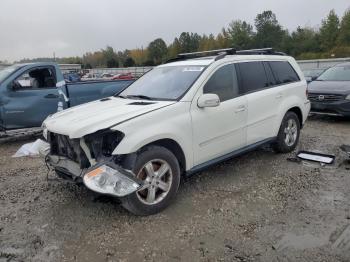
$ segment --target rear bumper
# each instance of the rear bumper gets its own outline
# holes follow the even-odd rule
[[[330,102],[311,102],[311,109],[310,113],[318,114],[323,115],[344,116],[349,117],[350,115],[350,101],[348,100],[340,100],[342,101]]]

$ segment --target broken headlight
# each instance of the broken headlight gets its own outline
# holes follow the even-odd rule
[[[123,139],[124,135],[122,132],[118,131],[113,131],[109,129],[104,129],[106,130],[101,130],[92,134],[85,136],[85,140],[91,151],[92,157],[98,160],[105,157],[110,157],[115,148],[116,148],[122,139]]]
[[[113,195],[118,197],[122,197],[130,194],[136,191],[141,185],[133,179],[128,175],[128,171],[115,167],[111,167],[108,165],[104,164],[99,166],[85,174],[83,178],[84,184],[91,190],[100,193]]]

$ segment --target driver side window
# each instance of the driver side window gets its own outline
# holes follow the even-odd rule
[[[28,71],[24,73],[15,80],[15,87],[17,90],[26,89],[30,89],[51,88],[55,88],[56,86],[57,81],[54,72],[52,68],[36,68]]]
[[[206,93],[217,94],[219,97],[221,102],[237,97],[239,94],[238,83],[235,68],[233,64],[229,64],[224,66],[220,68],[212,75],[203,88],[203,93],[206,94]]]

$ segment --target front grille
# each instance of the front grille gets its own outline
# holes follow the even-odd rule
[[[79,164],[81,168],[88,168],[90,165],[88,160],[83,150],[81,149],[80,144],[80,140],[78,139],[71,139],[67,136],[53,133],[49,133],[48,136],[48,141],[50,145],[51,154],[65,157]]]
[[[308,98],[311,102],[335,102],[340,101],[344,99],[344,96],[339,94],[319,94],[309,93]]]

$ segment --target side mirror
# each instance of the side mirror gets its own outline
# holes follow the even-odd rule
[[[318,77],[317,76],[313,76],[312,78],[311,76],[311,81],[313,81],[317,79]]]
[[[198,99],[197,104],[199,108],[212,107],[216,107],[220,105],[220,98],[215,94],[202,94]]]

